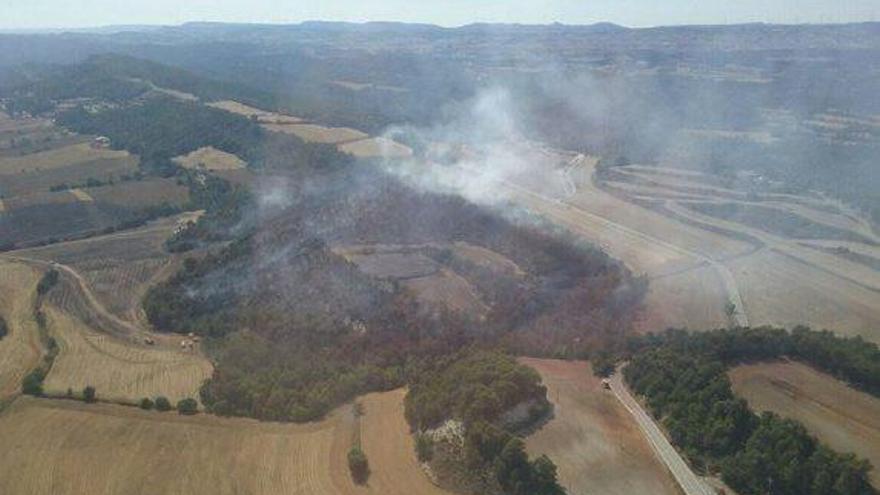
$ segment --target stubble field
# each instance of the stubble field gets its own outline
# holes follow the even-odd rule
[[[6,448],[0,450],[0,473],[0,493],[70,495],[128,495],[161,493],[171,495],[297,494],[308,495],[437,495],[447,493],[433,486],[418,465],[403,414],[402,389],[363,397],[364,415],[356,422],[349,406],[343,406],[323,421],[300,425],[258,422],[251,420],[200,415],[188,417],[108,404],[87,405],[80,402],[21,398],[0,415],[0,434]],[[366,486],[357,486],[351,481],[345,457],[358,433],[373,471]]]

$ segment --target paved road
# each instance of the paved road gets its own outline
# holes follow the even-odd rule
[[[631,413],[658,457],[667,467],[686,495],[716,495],[715,491],[700,479],[691,469],[666,438],[654,421],[637,402],[629,392],[622,380],[622,373],[618,372],[609,379],[612,391],[625,408]]]

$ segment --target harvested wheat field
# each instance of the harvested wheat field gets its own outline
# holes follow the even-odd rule
[[[231,100],[225,100],[216,102],[208,103],[208,106],[224,110],[250,118],[256,118],[260,123],[269,124],[286,124],[301,123],[303,119],[293,116],[263,110],[243,104],[239,102]]]
[[[826,328],[847,336],[861,335],[872,342],[880,342],[880,293],[857,285],[835,275],[774,251],[765,251],[734,261],[728,264],[740,288],[744,305],[752,325],[770,325],[790,327],[800,324],[807,324],[817,329]]]
[[[94,331],[77,319],[50,305],[43,305],[50,333],[57,340],[60,351],[44,383],[46,393],[52,395],[63,395],[69,388],[78,392],[88,385],[95,386],[99,400],[129,402],[134,403],[145,397],[167,396],[173,403],[187,397],[197,398],[200,386],[213,372],[212,364],[195,350],[161,349],[126,341]]]
[[[355,129],[340,127],[328,127],[312,124],[296,124],[292,125],[278,124],[266,124],[262,126],[271,131],[293,134],[307,142],[334,144],[365,139],[369,137],[368,135]]]
[[[724,310],[728,300],[728,295],[716,270],[708,264],[684,272],[651,279],[643,310],[636,322],[637,329],[644,332],[656,332],[672,327],[684,327],[694,330],[701,330],[725,327],[730,323]]]
[[[95,149],[88,143],[80,143],[18,157],[0,157],[0,174],[41,171],[99,159],[125,158],[129,156],[127,152],[107,149]]]
[[[16,393],[20,389],[21,380],[38,362],[42,353],[37,326],[33,311],[37,283],[41,274],[27,265],[0,260],[0,313],[8,325],[8,334],[0,340],[0,398]]]
[[[112,185],[90,188],[88,193],[94,200],[126,208],[142,208],[159,205],[166,203],[181,206],[189,199],[189,189],[172,179],[157,178],[140,181],[132,181],[119,183]]]
[[[875,468],[872,472],[872,482],[876,487],[880,481],[877,469],[880,465],[880,399],[854,389],[839,380],[800,363],[780,361],[739,366],[729,372],[735,393],[747,400],[751,408],[757,411],[772,411],[782,416],[795,419],[804,424],[810,432],[839,452],[852,452],[870,461]]]
[[[357,157],[366,158],[376,157],[389,158],[404,158],[411,157],[413,153],[410,148],[387,138],[376,137],[376,138],[365,139],[340,145],[339,150],[343,152],[351,154]]]
[[[22,397],[0,415],[0,436],[8,448],[0,449],[0,472],[10,474],[0,477],[0,493],[62,495],[133,495],[137,494],[204,495],[264,494],[333,495],[377,494],[388,495],[430,495],[446,493],[432,486],[416,462],[412,441],[403,417],[403,390],[365,396],[360,435],[373,472],[366,487],[357,487],[351,482],[345,456],[357,434],[350,406],[343,406],[321,422],[300,425],[258,422],[253,420],[200,415],[189,417],[109,404],[84,404],[79,402]]]
[[[406,394],[405,390],[400,389],[388,392],[369,394],[359,400],[363,408],[363,415],[360,419],[359,434],[363,449],[370,463],[371,474],[366,487],[355,486],[348,477],[344,479],[343,493],[387,495],[441,495],[450,493],[432,484],[416,458],[414,441],[404,417],[403,400]]]
[[[571,494],[589,493],[598,495],[667,494],[679,494],[677,485],[654,455],[636,423],[611,392],[603,390],[599,379],[593,375],[587,362],[521,358],[520,362],[537,370],[548,389],[548,397],[554,405],[554,417],[525,440],[529,455],[547,454],[557,466],[560,483]]]
[[[186,155],[179,156],[173,159],[173,161],[186,168],[194,169],[203,168],[207,170],[234,170],[246,168],[246,163],[237,156],[233,154],[225,152],[209,146],[200,148]]]

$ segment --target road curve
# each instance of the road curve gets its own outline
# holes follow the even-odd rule
[[[658,458],[665,464],[686,495],[716,495],[715,491],[705,483],[691,470],[689,466],[674,448],[651,417],[644,410],[629,392],[622,380],[622,373],[617,372],[609,380],[611,390],[617,398],[632,415],[638,424]]]

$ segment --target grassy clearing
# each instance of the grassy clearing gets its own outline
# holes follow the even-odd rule
[[[637,425],[611,392],[602,389],[600,380],[593,375],[588,362],[581,362],[522,358],[521,362],[537,370],[548,389],[548,397],[555,405],[554,417],[525,440],[529,455],[547,454],[558,467],[560,484],[572,494],[583,493],[601,493],[607,495],[626,495],[641,493],[678,495],[678,488],[663,466],[657,461]]]
[[[212,147],[203,147],[188,154],[174,158],[175,162],[186,168],[195,169],[203,168],[210,171],[223,170],[236,170],[246,168],[246,163],[235,155],[230,153],[224,152]]]
[[[735,393],[749,402],[750,407],[758,411],[772,411],[782,416],[795,419],[804,424],[811,433],[839,452],[852,452],[868,460],[875,466],[880,466],[880,399],[848,387],[845,383],[803,364],[792,362],[774,362],[739,366],[733,369],[729,373]],[[879,480],[876,468],[872,473],[872,482],[877,485]]]

